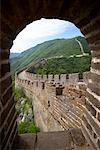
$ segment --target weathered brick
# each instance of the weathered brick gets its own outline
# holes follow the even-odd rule
[[[91,116],[88,112],[89,111],[85,111],[86,117],[89,122],[90,122],[91,126],[95,128],[96,135],[97,134],[100,138],[100,129],[99,124],[96,123],[96,122]]]
[[[93,107],[87,100],[86,102],[86,107],[91,113],[95,118],[96,116],[96,111],[94,107],[93,109]]]
[[[100,82],[100,75],[94,74],[96,73],[91,73],[89,77],[89,78],[93,80],[91,81],[95,84]]]
[[[94,63],[92,62],[91,66],[93,69],[100,70],[100,63],[98,62],[99,63]]]
[[[13,108],[7,120],[7,121],[8,127],[15,113],[15,108]]]
[[[97,136],[94,132],[93,134],[93,138],[96,139],[97,139]]]
[[[13,139],[14,141],[13,137],[15,136],[15,133],[17,129],[17,121],[16,124],[12,134],[10,139],[12,140],[10,142],[11,144]]]
[[[94,41],[97,40],[95,41],[100,40],[100,33],[97,34],[88,38],[85,39],[90,43],[96,42]]]
[[[8,76],[3,80],[1,82],[1,93],[3,94],[6,89],[11,85],[11,80],[12,82],[11,77],[12,76]]]
[[[90,90],[92,91],[98,95],[99,97],[100,95],[100,87],[98,82],[98,84],[88,83],[88,88],[92,89]]]
[[[2,49],[10,49],[13,43],[13,40],[12,40],[7,37],[3,37],[5,38],[2,38],[0,42],[1,42],[0,45]],[[2,26],[1,27],[5,26],[5,24]]]
[[[77,25],[82,28],[88,24],[89,23],[89,19],[87,15],[86,17],[80,20],[79,21]],[[85,32],[84,33],[85,35]]]
[[[3,128],[0,133],[0,138],[1,144],[2,142],[5,137],[5,129]]]
[[[1,67],[1,73],[0,71],[1,75],[0,74],[1,77],[6,76],[4,75],[8,72],[10,72],[10,64],[8,63],[6,64],[2,64]]]
[[[82,131],[84,134],[86,138],[88,143],[91,143],[91,146],[93,150],[96,150],[97,148],[97,147],[94,142],[95,141],[91,139],[90,134],[88,134],[87,130],[82,124]]]
[[[14,103],[13,99],[11,99],[11,100],[7,105],[6,109],[4,109],[4,110],[1,114],[1,118],[0,125],[2,125],[3,124],[5,119],[7,118],[8,114]]]
[[[7,90],[7,91],[4,95],[3,97],[2,95],[2,101],[1,101],[4,106],[7,102],[12,96],[12,87],[9,87],[11,88]]]
[[[16,121],[16,116],[13,121],[10,125],[9,131],[7,131],[7,133],[4,139],[3,140],[1,149],[4,149],[6,147],[6,143],[10,140],[9,138],[11,135],[12,129],[13,131],[15,127],[16,128],[16,127],[17,126],[13,127]]]
[[[99,138],[97,142],[99,149],[100,147],[100,139]]]
[[[100,58],[100,53],[99,48],[100,50],[100,45],[96,46],[98,47],[94,46],[95,47],[92,46],[90,47],[92,51],[92,56],[98,58]],[[97,52],[96,50],[97,48]],[[93,47],[93,48],[92,49],[92,47]]]
[[[98,112],[97,117],[97,118],[100,123],[100,112]]]
[[[81,131],[82,130],[76,129],[71,129],[69,130],[71,133],[71,135],[75,144],[78,146],[81,146],[85,144],[85,139]]]
[[[86,94],[86,98],[87,96],[89,100],[93,105],[99,109],[100,109],[100,104],[99,99],[94,98],[94,96],[87,91]]]
[[[90,31],[95,31],[96,28],[96,30],[100,28],[100,26],[99,17],[98,20],[94,21],[96,22],[93,21],[89,22],[87,26],[85,28],[85,25],[82,29],[83,32],[87,34],[90,33],[92,32]]]
[[[100,45],[98,44],[93,43],[95,44],[90,44],[89,46],[92,52],[92,56],[94,56],[98,58],[100,55],[99,48],[100,50]]]
[[[0,53],[1,57],[0,55],[1,59],[2,60],[8,60],[9,58],[9,51],[7,50],[2,50]]]
[[[92,133],[93,131],[91,126],[86,119],[84,115],[82,119],[83,120],[85,124],[91,135],[92,135]]]

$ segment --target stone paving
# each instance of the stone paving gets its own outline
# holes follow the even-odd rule
[[[35,133],[31,134],[25,134],[19,135],[18,140],[17,139],[15,146],[14,144],[13,150],[91,150],[89,145],[86,143],[85,138],[84,138],[80,129],[68,129],[70,130],[55,132],[40,132],[36,134]]]

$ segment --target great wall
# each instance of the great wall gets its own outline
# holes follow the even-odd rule
[[[76,148],[71,144],[74,143],[80,144],[82,140],[83,141],[77,129],[72,132],[72,130],[53,132],[54,133],[49,132],[36,134],[29,134],[19,135],[17,128],[17,118],[13,93],[12,88],[12,83],[10,67],[10,62],[9,57],[10,49],[13,43],[13,41],[20,31],[25,28],[25,26],[32,22],[41,18],[58,18],[72,22],[79,28],[84,35],[88,43],[91,50],[92,56],[91,66],[89,78],[87,84],[85,104],[81,127],[83,135],[85,136],[87,142],[90,146],[92,150],[100,150],[100,0],[83,0],[85,1],[79,0],[60,0],[62,1],[56,0],[57,1],[51,0],[35,0],[29,1],[31,0],[24,1],[12,0],[6,1],[8,0],[1,0],[0,10],[1,19],[0,50],[0,99],[0,131],[0,150],[18,150],[15,145],[17,138],[19,142],[19,149],[36,150],[79,150],[86,150],[86,147],[82,146]],[[73,137],[73,133],[75,133]]]
[[[26,94],[26,95],[32,99],[33,108],[34,112],[34,119],[36,123],[36,124],[40,129],[42,131],[60,131],[71,128],[80,128],[81,124],[81,122],[84,110],[85,101],[86,87],[87,79],[89,75],[89,72],[83,73],[83,75],[78,74],[78,73],[66,75],[67,74],[55,75],[39,75],[27,72],[28,71],[23,71],[21,72],[16,74],[16,87],[22,87]]]

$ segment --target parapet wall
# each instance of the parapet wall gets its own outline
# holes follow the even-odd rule
[[[57,75],[59,74],[55,75],[51,74],[52,75],[43,75],[35,74],[27,72],[26,73],[28,78],[32,80],[36,80],[44,82],[47,81],[53,81],[55,83],[59,83],[65,85],[66,83],[75,84],[78,82],[85,82],[86,84],[87,80],[88,76],[89,76],[89,72],[85,72],[81,74],[77,73],[69,74],[63,74]]]
[[[68,77],[67,75],[60,75],[60,79],[58,74],[53,77],[55,79],[53,80],[51,79],[52,75],[47,75],[49,76],[44,75],[44,76],[37,75],[37,76],[33,74],[27,73],[28,78],[27,80],[19,79],[17,75],[16,80],[16,84],[24,89],[25,92],[28,97],[31,97],[33,105],[34,114],[34,118],[37,125],[38,126],[40,127],[41,131],[58,131],[65,130],[71,128],[80,128],[81,124],[81,121],[84,110],[85,99],[85,95],[86,85],[83,81],[83,79],[79,81],[78,74],[75,74],[69,75],[69,78],[67,80],[66,76]],[[86,79],[86,76],[85,76],[87,73],[83,75]],[[63,84],[61,84],[61,81],[63,81]],[[77,82],[80,81],[82,82]]]

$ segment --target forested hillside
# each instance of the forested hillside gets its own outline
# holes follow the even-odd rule
[[[90,66],[91,58],[90,56],[85,56],[79,57],[73,56],[75,57],[65,58],[67,57],[59,58],[55,58],[55,59],[53,58],[48,60],[45,64],[41,65],[40,65],[37,67],[33,66],[28,69],[29,72],[39,74],[43,74],[41,75],[46,74],[68,74],[80,72],[79,73],[85,72],[90,70]]]
[[[18,71],[20,69],[30,64],[30,63],[34,63],[33,64],[38,61],[44,58],[50,58],[58,56],[60,57],[64,57],[69,58],[67,57],[73,56],[82,55],[82,53],[81,48],[79,44],[76,40],[77,38],[78,42],[79,40],[83,48],[84,52],[85,53],[89,54],[90,52],[87,41],[86,41],[84,37],[74,37],[76,38],[68,39],[59,39],[48,41],[45,42],[36,46],[25,51],[20,54],[17,58],[11,59],[11,68],[12,72]],[[71,60],[72,59],[69,59],[69,65]],[[88,65],[90,65],[89,63]],[[79,59],[78,60],[79,62]],[[71,68],[71,65],[70,66]]]

